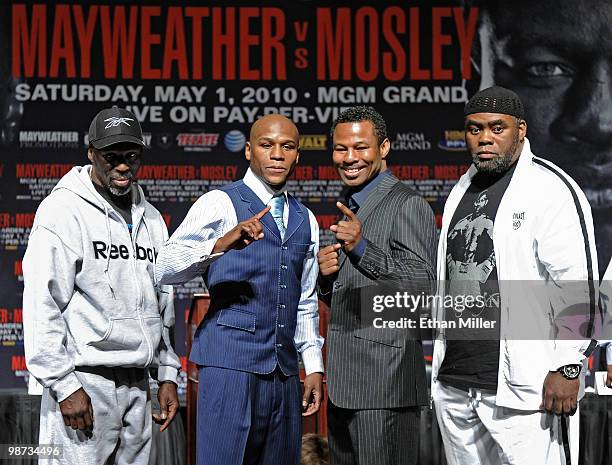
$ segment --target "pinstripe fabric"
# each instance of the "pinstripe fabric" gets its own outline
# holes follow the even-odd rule
[[[390,336],[388,331],[370,331],[360,327],[360,288],[371,284],[376,281],[403,280],[434,280],[436,230],[433,212],[424,199],[391,175],[382,180],[376,190],[372,192],[357,215],[362,222],[363,236],[368,242],[363,256],[356,267],[345,256],[341,256],[341,268],[333,287],[330,318],[328,330],[327,376],[330,399],[338,406],[351,409],[372,408],[392,408],[426,404],[427,394],[422,348],[419,342],[401,339],[402,334]],[[388,336],[396,339],[384,339]]]
[[[224,254],[211,254],[215,242],[237,224],[236,212],[229,196],[221,190],[212,190],[198,199],[191,208],[186,217],[160,251],[156,263],[156,277],[160,283],[176,284],[188,281],[202,275],[211,264]],[[316,282],[318,271],[316,256],[319,246],[319,229],[315,218],[311,211],[302,206],[308,213],[310,228],[310,239],[311,247],[305,260],[301,280],[301,292],[297,312],[297,322],[294,338],[295,346],[300,353],[307,373],[323,371],[321,348],[324,342],[319,333],[319,324]],[[259,180],[249,168],[244,178],[244,182],[265,205],[272,199],[274,192]],[[283,208],[284,224],[288,224],[289,208]]]
[[[282,241],[274,219],[268,214],[260,220],[266,232],[264,238],[254,242],[244,249],[227,251],[222,258],[209,265],[204,277],[211,296],[210,308],[204,320],[196,331],[190,359],[200,365],[221,367],[257,373],[271,373],[277,365],[287,375],[298,375],[298,360],[296,348],[292,339],[295,333],[301,289],[301,278],[305,259],[310,248],[310,229],[306,212],[292,196],[289,200],[289,218],[285,236]],[[264,204],[241,180],[223,188],[232,201],[238,221],[244,221],[265,208]]]
[[[285,195],[286,203],[283,218],[286,229],[283,239],[272,216],[268,213],[261,218],[265,237],[240,250],[231,250],[218,257],[209,256],[216,240],[237,224],[259,213],[272,198],[273,193],[249,171],[244,179],[205,195],[194,204],[187,217],[160,253],[156,272],[162,281],[174,282],[202,273],[211,296],[211,303],[206,317],[195,333],[190,359],[201,366],[198,405],[198,465],[280,464],[297,465],[299,461],[301,426],[301,388],[299,383],[297,350],[301,352],[307,372],[322,371],[321,347],[323,342],[318,330],[318,305],[315,288],[317,273],[318,227],[311,213],[293,197]],[[216,202],[207,210],[210,200]]]
[[[419,447],[412,444],[418,444],[418,440],[420,424],[420,407],[411,407],[391,409],[355,410],[339,408],[328,401],[328,434],[330,450],[330,461],[332,465],[408,465],[417,463]]]
[[[330,321],[328,329],[327,376],[329,399],[335,406],[345,409],[391,409],[424,405],[428,398],[421,341],[410,340],[406,331],[382,331],[360,326],[360,288],[374,283],[395,280],[429,282],[435,281],[435,256],[436,230],[433,212],[424,199],[393,176],[386,176],[369,196],[357,214],[362,224],[362,235],[367,241],[366,249],[358,264],[354,265],[342,254],[339,272],[332,286]],[[389,458],[399,453],[394,448],[412,448],[419,438],[407,436],[389,447]],[[376,433],[364,427],[365,441],[376,440]],[[383,460],[381,454],[385,450],[379,450],[379,460]],[[390,428],[397,419],[390,420]],[[362,463],[360,456],[356,463]]]
[[[210,367],[203,367],[200,372],[200,381],[198,389],[198,426],[197,465],[298,465],[300,461],[301,435],[301,385],[297,376],[286,377],[277,371],[268,375],[259,375],[233,370]]]

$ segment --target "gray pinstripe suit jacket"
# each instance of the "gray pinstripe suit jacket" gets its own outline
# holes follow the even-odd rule
[[[327,378],[329,397],[334,404],[340,407],[352,409],[392,408],[423,405],[428,401],[422,345],[404,330],[375,329],[370,325],[362,325],[360,320],[360,289],[377,281],[401,280],[417,282],[435,281],[435,261],[437,236],[434,216],[431,208],[421,196],[392,176],[386,176],[369,196],[356,215],[362,223],[362,235],[367,241],[365,251],[358,264],[353,264],[342,251],[340,257],[340,269],[334,281],[322,281],[322,292],[331,291],[331,310],[327,342]]]

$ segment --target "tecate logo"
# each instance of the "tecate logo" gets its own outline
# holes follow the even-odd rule
[[[210,151],[211,147],[217,147],[219,135],[218,133],[179,133],[176,138],[178,146],[184,148],[184,150],[203,151]]]
[[[244,148],[246,143],[246,139],[244,135],[241,131],[237,130],[232,130],[225,135],[224,142],[225,146],[229,151],[234,152],[239,152]]]

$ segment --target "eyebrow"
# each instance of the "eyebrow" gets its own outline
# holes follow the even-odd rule
[[[547,31],[547,34],[537,31],[519,31],[512,34],[507,34],[510,38],[508,51],[512,57],[520,60],[529,49],[539,48],[558,56],[560,59],[571,60],[575,60],[585,56],[590,56],[598,49],[604,49],[610,45],[605,41],[605,45],[597,44],[596,37],[585,37],[581,40],[555,31]]]
[[[362,144],[369,145],[369,142],[366,140],[358,140],[351,144],[346,144],[338,142],[335,143],[334,146],[339,145],[343,146],[350,145],[358,145]]]
[[[471,126],[475,126],[479,128],[481,128],[485,126],[485,125],[492,126],[501,125],[505,126],[508,124],[501,119],[494,120],[486,123],[482,123],[474,121],[475,120],[468,119],[465,123],[465,127]]]
[[[262,142],[266,141],[268,142],[275,143],[275,141],[273,137],[267,136],[260,136],[257,140],[258,142]],[[286,138],[288,139],[283,139],[279,141],[280,144],[284,144],[291,143],[297,144],[298,142],[290,137]]]

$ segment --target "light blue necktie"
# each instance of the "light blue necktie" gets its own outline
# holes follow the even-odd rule
[[[286,230],[283,220],[283,212],[285,201],[284,194],[279,194],[274,196],[271,200],[270,204],[271,208],[270,212],[273,217],[276,224],[280,233],[281,239],[283,238]]]

